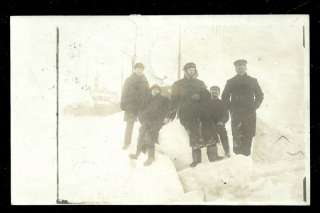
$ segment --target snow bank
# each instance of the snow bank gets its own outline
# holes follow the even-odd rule
[[[178,171],[189,167],[189,166],[192,161],[192,157],[191,148],[189,145],[189,138],[185,129],[181,124],[179,120],[175,118],[175,120],[169,123],[162,127],[159,134],[159,146],[156,147],[158,151],[168,156],[173,162],[175,166]],[[202,162],[208,162],[208,160],[205,148],[200,151],[202,151]],[[218,149],[218,153],[220,156],[224,156],[224,152],[222,147],[220,143],[217,145]]]
[[[106,117],[63,117],[61,122],[60,175],[60,197],[73,203],[96,204],[104,203],[121,204],[161,204],[172,203],[179,204],[208,202],[214,204],[228,203],[233,204],[261,203],[284,204],[302,202],[302,182],[304,175],[304,158],[298,155],[291,156],[286,153],[297,147],[293,144],[289,146],[282,138],[273,145],[274,139],[280,137],[283,132],[278,131],[259,121],[257,135],[253,148],[253,158],[233,154],[231,158],[220,161],[209,163],[206,157],[206,153],[202,151],[203,163],[194,168],[190,168],[191,156],[187,133],[177,119],[161,128],[159,139],[160,144],[156,146],[156,161],[149,167],[144,167],[143,163],[147,157],[143,153],[137,161],[128,159],[128,153],[135,153],[139,124],[136,125],[133,134],[132,144],[127,152],[122,150],[124,128],[123,113],[117,113]],[[292,138],[289,131],[284,135],[290,139]]]
[[[271,163],[276,162],[282,160],[287,160],[304,159],[305,155],[304,147],[305,143],[301,143],[304,139],[304,132],[295,132],[290,129],[276,129],[259,119],[258,118],[257,125],[257,130],[252,149],[252,156],[255,161],[260,162]]]
[[[190,191],[201,190],[205,192],[205,201],[217,204],[227,203],[230,204],[263,204],[270,203],[275,204],[302,203],[303,199],[303,192],[302,183],[304,175],[304,162],[300,160],[289,163],[285,161],[272,164],[263,164],[254,162],[251,158],[240,155],[235,155],[230,158],[222,161],[201,164],[194,168],[189,168],[179,172],[179,175],[186,192]]]
[[[60,193],[61,199],[65,199],[73,203],[128,203],[163,203],[189,199],[193,198],[199,200],[199,196],[192,193],[184,195],[184,191],[175,168],[173,164],[169,158],[157,152],[156,155],[156,161],[149,167],[144,167],[143,164],[147,157],[143,153],[137,161],[128,159],[128,154],[135,151],[136,145],[136,139],[138,132],[138,124],[136,127],[133,136],[133,143],[128,151],[121,150],[124,128],[123,113],[118,113],[104,118],[87,118],[65,117],[61,123],[64,125],[61,137],[61,144]]]
[[[256,136],[254,139],[252,149],[252,157],[255,162],[274,163],[281,160],[291,160],[304,159],[305,155],[304,148],[304,143],[300,143],[304,140],[304,132],[295,131],[289,128],[276,129],[266,123],[258,118]],[[170,158],[174,163],[178,171],[187,168],[192,160],[191,153],[191,149],[189,145],[189,139],[186,131],[178,119],[163,126],[160,132],[159,137],[160,144],[158,150],[170,157]],[[226,127],[228,132],[230,149],[232,150],[232,137],[231,133],[230,122],[228,122]],[[219,142],[218,144],[218,152],[220,156],[224,156],[224,151]],[[202,154],[203,162],[208,162],[205,149],[202,149]]]
[[[180,170],[188,167],[191,162],[192,162],[191,149],[189,145],[189,138],[185,129],[180,123],[179,119],[175,119],[175,120],[163,126],[159,134],[159,145],[157,148],[158,150],[168,156],[174,163],[178,171],[179,170]]]

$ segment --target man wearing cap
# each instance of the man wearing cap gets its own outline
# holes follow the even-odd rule
[[[133,73],[127,78],[124,84],[121,97],[120,108],[125,111],[124,120],[127,124],[126,125],[124,141],[123,149],[127,149],[131,142],[132,133],[134,124],[137,119],[138,114],[144,109],[146,100],[149,90],[149,84],[144,74],[144,65],[141,63],[135,63]]]
[[[184,78],[177,81],[173,84],[172,89],[171,96],[170,119],[172,120],[178,115],[181,123],[185,128],[188,132],[190,145],[192,149],[192,155],[193,161],[190,166],[194,167],[201,162],[200,131],[201,124],[200,119],[201,101],[205,98],[209,98],[206,92],[207,92],[205,83],[197,78],[198,74],[195,63],[190,62],[184,65]]]
[[[233,141],[233,150],[235,154],[241,154],[247,156],[251,155],[251,150],[252,140],[255,135],[256,127],[256,111],[260,106],[263,100],[264,96],[262,91],[256,78],[251,77],[247,73],[247,61],[243,59],[239,59],[234,62],[235,69],[237,74],[232,78],[228,80],[225,86],[224,90],[222,94],[222,99],[226,105],[230,112],[231,116],[231,122]]]

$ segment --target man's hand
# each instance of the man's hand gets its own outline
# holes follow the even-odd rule
[[[191,96],[191,99],[197,101],[201,100],[200,99],[200,95],[199,94],[195,94]]]
[[[219,126],[224,126],[224,123],[221,121],[220,121],[216,124]]]
[[[165,124],[166,124],[172,121],[173,120],[169,118],[165,118],[163,122]]]
[[[170,122],[171,121],[175,119],[177,112],[176,111],[172,111],[172,113],[171,111],[167,117],[167,120],[168,118]]]

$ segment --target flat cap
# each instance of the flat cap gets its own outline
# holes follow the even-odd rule
[[[144,69],[144,65],[141,63],[136,63],[134,66],[135,70],[136,68],[140,68]]]
[[[220,87],[218,86],[211,86],[210,89],[210,91],[215,90],[219,90],[220,92]]]
[[[246,65],[247,64],[247,60],[243,59],[239,59],[233,62],[235,63],[232,63],[236,66],[241,65]]]

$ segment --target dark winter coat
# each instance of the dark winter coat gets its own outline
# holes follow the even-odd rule
[[[227,81],[226,85],[222,94],[222,99],[231,113],[232,130],[233,136],[237,129],[242,128],[242,134],[249,136],[254,136],[256,129],[256,109],[258,109],[262,102],[264,97],[264,95],[258,83],[257,79],[246,74],[242,76],[237,75]]]
[[[143,128],[143,134],[141,131],[141,135],[146,133],[149,135],[149,139],[145,139],[146,143],[151,144],[149,143],[154,144],[158,139],[159,132],[163,124],[164,120],[168,113],[169,107],[169,99],[163,96],[159,95],[153,96],[150,94],[147,99],[145,109],[140,113],[139,118],[139,119]]]
[[[171,105],[170,109],[171,119],[177,113],[181,123],[185,128],[188,132],[190,145],[192,147],[198,147],[201,143],[201,122],[200,120],[202,105],[205,99],[206,101],[210,95],[208,95],[205,83],[197,78],[188,78],[185,76],[184,78],[175,82],[172,87],[171,98]]]
[[[189,78],[184,78],[179,80],[174,83],[172,87],[171,102],[171,111],[178,113],[178,117],[182,120],[185,121],[198,119],[200,116],[200,112],[202,100],[207,97],[206,91],[206,86],[203,81],[196,78],[187,79]]]
[[[222,100],[217,98],[218,99],[210,99],[209,102],[209,109],[208,107],[209,113],[208,111],[207,117],[212,121],[217,124],[219,122],[226,123],[229,119],[229,113],[228,109],[226,105]]]
[[[169,107],[169,99],[163,96],[159,95],[153,96],[149,94],[147,99],[146,100],[146,105],[144,109],[141,112],[139,116],[139,120],[140,120],[142,124],[147,123],[152,123],[159,124],[159,125],[163,123],[164,119],[168,113]]]
[[[219,141],[218,136],[217,128],[216,124],[220,121],[224,122],[224,123],[228,121],[229,117],[227,108],[226,107],[222,101],[218,99],[216,100],[211,99],[209,91],[206,91],[203,99],[201,102],[200,116],[201,126],[201,134],[204,146],[205,145],[210,145],[215,144]]]
[[[145,76],[143,76],[145,75],[139,76],[134,73],[132,73],[132,75],[126,79],[122,90],[120,106],[123,111],[125,111],[125,120],[127,121],[130,119],[136,119],[136,118],[138,114],[145,106],[146,99],[149,92],[149,84]]]

